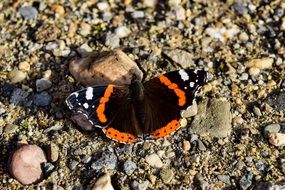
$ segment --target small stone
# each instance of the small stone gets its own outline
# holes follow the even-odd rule
[[[37,8],[36,10],[34,7],[30,6],[23,6],[25,7],[21,7],[19,10],[19,13],[23,16],[25,20],[34,19],[36,19],[38,14]]]
[[[179,122],[180,122],[180,127],[182,127],[182,128],[187,126],[188,122],[187,119],[183,118],[181,118]]]
[[[143,5],[147,7],[154,8],[156,6],[157,2],[157,0],[143,0]]]
[[[69,165],[68,165],[70,170],[75,170],[79,163],[79,162],[75,160],[71,160],[69,163]]]
[[[112,152],[103,152],[101,156],[96,160],[92,163],[91,168],[95,170],[108,169],[115,169],[115,168],[117,165],[117,156]]]
[[[196,134],[191,134],[190,142],[193,142],[198,140],[198,135]]]
[[[10,103],[17,105],[22,103],[26,101],[26,100],[29,95],[29,93],[24,91],[23,90],[19,88],[15,88],[12,93],[10,100]]]
[[[174,5],[173,10],[175,14],[176,20],[177,20],[181,21],[186,19],[186,12],[184,8],[182,6],[178,5],[176,6],[175,7]]]
[[[160,168],[164,165],[163,164],[160,158],[157,154],[153,153],[153,154],[148,155],[145,157],[145,161],[151,166],[155,168]]]
[[[275,110],[280,111],[285,109],[285,91],[281,90],[277,90],[272,93],[270,93],[266,99],[267,103],[275,109]]]
[[[164,50],[163,53],[164,53],[172,60],[177,63],[183,68],[188,68],[194,65],[195,65],[193,59],[193,55],[189,53],[186,51],[178,49],[173,49],[175,50]]]
[[[252,173],[249,172],[241,178],[239,182],[240,186],[241,189],[244,190],[248,189],[251,185],[252,184],[252,180],[253,176]]]
[[[253,111],[255,115],[260,117],[261,116],[262,116],[261,110],[257,107],[255,105],[253,108]]]
[[[147,176],[149,180],[151,183],[151,184],[155,184],[156,180],[156,176],[152,174],[150,174]]]
[[[124,163],[123,169],[124,167],[124,170],[127,175],[131,175],[135,170],[137,167],[136,163],[132,162],[134,161],[128,160]]]
[[[182,144],[182,149],[187,152],[188,151],[191,149],[191,145],[189,141],[185,140],[184,140]]]
[[[249,76],[248,73],[242,73],[242,74],[239,79],[242,81],[244,81],[248,80]]]
[[[13,153],[9,159],[9,164],[8,162],[9,170],[10,174],[14,177],[21,183],[25,185],[36,183],[42,180],[44,176],[44,174],[41,168],[41,164],[47,162],[45,155],[45,154],[41,148],[36,145],[23,145]]]
[[[226,137],[230,134],[232,129],[231,124],[232,120],[231,111],[231,107],[229,102],[222,99],[209,99],[207,98],[202,101],[198,106],[198,114],[195,116],[190,128],[189,127],[189,132],[192,134],[197,134],[202,136],[219,137],[217,138]]]
[[[131,15],[132,17],[136,19],[141,18],[145,17],[144,16],[144,12],[142,11],[134,11]]]
[[[37,92],[40,92],[44,90],[49,89],[52,85],[51,81],[48,79],[43,78],[41,79],[37,79],[36,82],[36,86]]]
[[[255,59],[251,60],[246,63],[246,67],[252,68],[254,67],[260,69],[268,69],[272,68],[273,60],[274,62],[273,58],[262,58],[260,59]]]
[[[17,83],[23,81],[27,76],[28,75],[24,72],[17,69],[15,69],[11,71],[8,76],[12,84],[13,83]]]
[[[30,64],[28,62],[24,61],[24,62],[19,63],[18,68],[23,71],[29,71],[30,69]]]
[[[50,79],[52,71],[51,73],[51,70],[46,70],[43,74],[43,78],[46,79]]]
[[[240,32],[239,38],[241,41],[246,42],[249,40],[249,37],[246,32],[242,32],[241,34]]]
[[[82,56],[84,56],[87,55],[85,56],[89,55],[90,52],[92,52],[92,48],[90,48],[90,46],[86,43],[82,44],[77,50],[81,55]]]
[[[53,171],[55,168],[56,167],[52,164],[47,162],[48,163],[43,163],[43,168],[45,176],[49,176]]]
[[[165,184],[169,184],[173,178],[174,176],[174,174],[172,170],[167,168],[166,169],[162,169],[160,172],[160,176],[162,180]]]
[[[58,160],[59,154],[59,150],[57,145],[53,143],[49,144],[47,151],[47,156],[49,161],[52,162],[56,162]]]
[[[260,69],[255,67],[253,67],[248,70],[249,75],[254,77],[258,75],[260,73]]]
[[[105,84],[114,84],[121,85],[130,84],[134,75],[138,80],[142,80],[142,72],[134,61],[129,58],[125,53],[117,49],[112,51],[106,52],[101,52],[100,54],[94,53],[90,54],[88,57],[73,61],[69,64],[69,68],[70,72],[76,80],[80,82],[86,86],[100,85]]]
[[[93,158],[89,155],[84,155],[82,159],[81,158],[82,163],[86,164],[90,162],[92,159]]]
[[[120,46],[120,39],[116,34],[109,32],[108,32],[105,37],[105,44],[106,46],[110,46],[112,48],[116,48]]]
[[[147,189],[149,185],[149,181],[147,181],[147,180],[141,183],[139,183],[139,182],[135,180],[135,181],[132,182],[131,186],[133,190],[147,190]]]
[[[108,3],[106,2],[100,2],[96,4],[98,5],[97,6],[100,11],[106,11],[110,9],[110,7]]]
[[[115,29],[115,33],[117,37],[118,36],[120,38],[124,38],[128,36],[131,32],[132,31],[125,26],[119,26],[119,27]]]
[[[229,185],[231,185],[230,176],[228,175],[218,175],[217,178],[221,181]]]
[[[263,133],[264,137],[265,137],[267,138],[269,133],[277,133],[279,132],[281,128],[280,124],[270,124],[268,125],[264,128]]]
[[[285,134],[283,133],[269,133],[268,135],[268,139],[271,144],[275,146],[284,146],[285,144]]]
[[[4,134],[10,134],[16,132],[19,127],[18,125],[9,124],[5,126],[4,129]]]
[[[91,33],[91,29],[92,29],[90,24],[83,22],[80,24],[80,27],[79,34],[83,36],[86,36],[90,34]]]
[[[65,14],[65,11],[63,6],[59,5],[56,5],[56,4],[52,6],[51,9],[53,12],[58,14],[62,16],[63,15]]]
[[[185,118],[189,118],[194,116],[197,115],[198,111],[198,109],[196,101],[194,100],[192,105],[188,107],[187,108],[187,109],[182,111],[181,114],[181,116]]]
[[[33,103],[38,106],[42,106],[42,107],[50,105],[51,101],[52,101],[52,97],[47,93],[49,92],[43,91],[41,93],[37,94],[36,93],[33,97]]]
[[[109,174],[107,174],[109,173],[105,174],[99,178],[97,180],[94,185],[93,185],[91,190],[114,190],[114,189],[111,183],[111,178]]]
[[[201,140],[198,139],[198,149],[202,151],[203,151],[207,150],[204,144]]]

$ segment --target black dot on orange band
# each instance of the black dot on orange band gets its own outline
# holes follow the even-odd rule
[[[108,133],[109,134],[111,134],[110,130]]]
[[[117,134],[115,134],[115,137],[117,137]]]

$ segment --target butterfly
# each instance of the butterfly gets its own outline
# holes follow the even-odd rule
[[[72,93],[66,98],[66,103],[71,111],[83,114],[92,125],[102,129],[105,135],[113,140],[123,143],[135,143],[142,140],[156,140],[168,136],[174,132],[180,127],[181,111],[192,105],[198,91],[207,81],[207,72],[201,70],[185,69],[169,72],[158,77],[153,78],[143,83],[138,80],[133,80],[129,85],[101,85],[89,87]]]

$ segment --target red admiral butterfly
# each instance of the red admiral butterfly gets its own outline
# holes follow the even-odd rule
[[[171,134],[179,128],[179,121],[181,117],[180,112],[191,106],[200,87],[206,83],[207,77],[207,72],[200,70],[196,70],[189,69],[170,72],[158,77],[152,79],[144,83],[136,80],[129,85],[121,86],[113,85],[95,86],[86,88],[73,93],[67,97],[66,102],[69,108],[73,111],[81,113],[85,116],[91,124],[102,129],[106,136],[116,141],[123,143],[134,143],[142,139],[157,139],[162,138]]]

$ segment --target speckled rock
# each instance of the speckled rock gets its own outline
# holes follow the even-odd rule
[[[27,76],[28,75],[24,72],[20,70],[16,69],[12,70],[9,74],[9,78],[12,84],[13,83],[18,83],[24,80]]]
[[[276,90],[278,91],[275,91],[268,95],[267,99],[266,97],[266,102],[275,109],[279,111],[280,110],[284,110],[285,108],[285,91],[280,90]]]
[[[265,127],[263,131],[264,136],[267,138],[269,133],[278,133],[280,131],[281,127],[281,125],[276,123],[277,124],[270,124]]]
[[[131,185],[132,189],[133,190],[147,190],[147,189],[149,185],[149,181],[144,181],[139,183],[139,182],[135,180],[136,181],[133,181]]]
[[[134,74],[138,79],[142,79],[142,73],[138,67],[135,62],[134,62],[124,53],[120,50],[115,50],[108,52],[104,52],[97,54],[94,53],[92,56],[71,62],[69,66],[70,71],[74,78],[79,81],[83,84],[87,86],[107,84],[129,84]]]
[[[105,174],[99,178],[97,180],[94,185],[93,185],[91,190],[114,190],[114,189],[111,183],[111,178],[109,174],[107,174],[109,173]]]
[[[145,159],[147,163],[151,166],[155,168],[160,168],[164,165],[163,164],[161,160],[157,154],[153,153],[154,154],[147,155]]]
[[[19,10],[19,13],[23,16],[25,20],[34,19],[36,19],[38,14],[38,13],[37,9],[31,6],[23,6],[25,7],[21,7]]]
[[[193,56],[193,55],[183,50],[177,49],[171,50],[167,50],[167,49],[162,52],[164,53],[171,59],[175,62],[179,64],[182,68],[188,68],[194,65]]]
[[[41,148],[36,145],[23,145],[13,153],[14,154],[10,157],[8,165],[9,165],[9,170],[10,174],[16,178],[19,182],[25,185],[36,183],[42,180],[44,176],[41,166],[42,163],[47,162],[45,155],[45,154]]]
[[[91,166],[91,168],[95,170],[99,170],[104,168],[105,169],[115,169],[115,168],[117,165],[117,157],[114,153],[110,152],[103,152],[101,156],[94,161]]]
[[[274,60],[271,58],[264,58],[260,59],[256,59],[250,60],[247,64],[246,62],[246,67],[251,67],[249,68],[254,67],[260,69],[267,69],[271,68]]]
[[[52,84],[50,80],[43,78],[41,79],[37,79],[36,82],[36,88],[38,92],[40,92],[49,88],[53,85]]]
[[[277,146],[284,146],[285,144],[285,134],[283,133],[269,133],[268,135],[268,139],[271,144]]]
[[[29,93],[19,88],[15,88],[12,93],[10,100],[10,104],[11,103],[16,105],[25,102],[23,101],[27,101],[26,100],[29,95]]]
[[[198,113],[194,118],[194,119],[189,128],[189,132],[191,133],[195,133],[203,136],[220,137],[226,137],[230,135],[231,131],[231,120],[230,103],[224,100],[218,99],[204,99],[198,106]]]
[[[136,169],[137,167],[136,163],[132,162],[134,161],[128,160],[124,163],[123,167],[124,169],[124,170],[127,175],[131,175]]]
[[[165,184],[169,184],[173,178],[174,176],[174,174],[172,170],[167,168],[163,169],[160,171],[160,176],[162,180]]]
[[[42,93],[36,94],[33,96],[33,103],[38,106],[47,106],[51,103],[52,99],[52,98],[49,94],[48,92],[44,91],[40,92]]]

